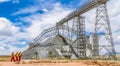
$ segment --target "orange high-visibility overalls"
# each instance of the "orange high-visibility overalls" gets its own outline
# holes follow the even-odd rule
[[[19,57],[18,61],[20,62],[21,60],[22,54],[23,53],[19,52]]]
[[[15,63],[15,60],[14,51],[11,55],[11,62],[14,61]]]
[[[19,54],[18,51],[15,55],[15,58],[17,62],[19,59]]]

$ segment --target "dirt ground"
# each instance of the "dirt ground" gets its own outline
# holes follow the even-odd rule
[[[19,63],[17,62],[0,62],[0,66],[87,66],[87,65],[81,62],[77,63],[75,62],[61,61],[23,61]]]
[[[17,62],[10,62],[8,61],[4,62],[0,62],[0,66],[120,66],[120,62],[116,61],[102,61],[88,60],[23,60],[25,61]]]

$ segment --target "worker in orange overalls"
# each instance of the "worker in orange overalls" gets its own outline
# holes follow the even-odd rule
[[[22,57],[22,53],[20,52],[19,51],[19,56],[18,61],[20,62]]]
[[[11,62],[14,61],[15,63],[15,57],[14,52],[12,52],[11,57]]]
[[[19,55],[18,51],[15,55],[16,62],[17,61],[19,61]]]

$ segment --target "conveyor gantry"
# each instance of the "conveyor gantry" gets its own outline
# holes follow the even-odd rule
[[[94,8],[99,5],[106,3],[108,0],[87,0],[86,2],[82,4],[79,8],[71,13],[67,16],[57,23],[57,25],[61,25],[68,21],[74,17],[82,14]]]

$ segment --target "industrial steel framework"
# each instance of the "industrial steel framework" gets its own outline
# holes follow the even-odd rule
[[[33,45],[33,47],[37,46],[37,44],[41,44],[44,39],[47,38],[51,37],[52,36],[57,34],[61,34],[64,38],[67,38],[71,40],[71,43],[68,45],[72,48],[75,44],[77,48],[77,51],[80,51],[78,52],[76,52],[75,49],[72,49],[74,54],[79,58],[85,58],[86,56],[86,47],[85,32],[85,17],[82,17],[81,15],[86,12],[96,7],[97,7],[96,14],[96,20],[94,33],[94,37],[97,37],[99,32],[99,30],[103,25],[105,30],[104,32],[105,32],[104,36],[105,34],[105,37],[110,44],[109,46],[111,47],[111,51],[110,52],[114,58],[115,60],[116,56],[115,53],[114,44],[112,36],[111,28],[109,18],[107,12],[106,2],[109,0],[87,0],[86,2],[82,4],[79,8],[71,13],[63,19],[58,22],[57,22],[56,26],[45,30],[32,41]],[[106,46],[108,45],[106,45],[102,46],[98,44],[96,44],[96,42],[94,42],[95,44],[92,46],[94,47],[93,50],[93,57],[95,57],[99,55],[99,50],[100,50],[99,48],[100,46],[104,48]],[[76,33],[76,38],[74,41],[74,37],[73,37]],[[103,22],[100,20],[104,20]],[[72,26],[69,25],[72,24]],[[96,41],[96,39],[93,40]],[[73,20],[72,22],[70,21]]]
[[[77,25],[76,23],[77,31],[77,48],[79,56],[79,58],[85,58],[86,56],[86,45],[85,32],[85,18],[80,16],[78,16],[77,19]]]
[[[94,57],[98,55],[99,55],[99,50],[100,52],[99,47],[100,46],[101,46],[101,47],[106,49],[110,54],[112,57],[112,58],[116,59],[115,55],[116,57],[115,51],[114,44],[112,36],[111,25],[110,26],[109,16],[108,16],[106,3],[103,4],[99,6],[100,5],[97,6],[96,15],[96,21],[95,25],[94,34],[95,38],[97,36],[97,33],[99,33],[101,28],[103,28],[103,31],[100,31],[104,33],[104,37],[106,40],[107,42],[108,40],[109,46],[108,44],[100,45],[99,44],[95,43],[94,42],[94,46],[92,47],[94,47],[93,51],[94,55],[93,53]],[[96,40],[96,38],[94,40],[95,42]]]

